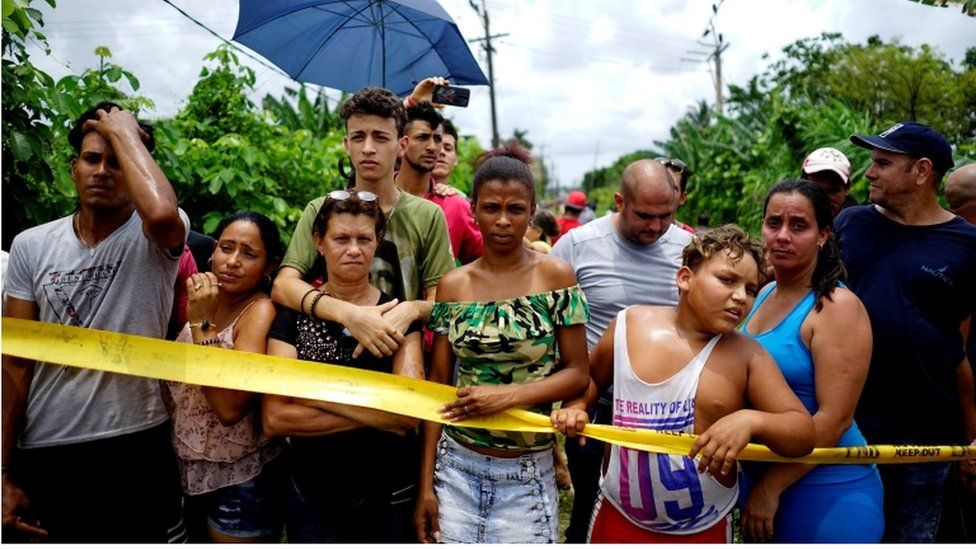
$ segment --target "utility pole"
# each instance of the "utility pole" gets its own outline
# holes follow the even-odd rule
[[[701,38],[706,38],[710,33],[713,38],[712,44],[698,42],[703,46],[713,48],[707,60],[714,62],[714,81],[716,96],[716,109],[719,114],[724,114],[722,92],[723,88],[722,75],[722,64],[721,55],[727,49],[730,44],[725,42],[722,33],[717,32],[715,25],[715,19],[719,7],[725,0],[718,0],[718,2],[712,5],[713,13]]]
[[[507,36],[507,33],[492,35],[490,32],[490,22],[485,0],[481,0],[480,8],[473,0],[469,0],[469,4],[482,18],[483,27],[485,32],[484,38],[469,40],[469,42],[484,42],[482,46],[487,55],[491,115],[492,129],[492,147],[495,148],[499,147],[500,141],[498,132],[495,87],[493,68],[493,57],[494,49],[491,44],[491,39]]]

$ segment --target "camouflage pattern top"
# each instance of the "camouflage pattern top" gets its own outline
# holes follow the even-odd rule
[[[584,295],[578,285],[500,301],[476,302],[439,302],[434,305],[428,325],[435,333],[447,335],[458,360],[457,386],[522,384],[539,380],[553,373],[558,366],[557,355],[556,326],[584,324],[589,320],[589,309]],[[445,432],[457,440],[472,445],[511,450],[540,450],[552,445],[555,436],[550,433],[528,433],[445,426]],[[531,407],[530,410],[548,415],[553,408],[551,403]]]

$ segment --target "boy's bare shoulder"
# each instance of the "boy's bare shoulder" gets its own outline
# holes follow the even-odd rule
[[[628,308],[628,320],[633,319],[640,322],[669,323],[672,327],[674,324],[674,308],[669,306],[645,305],[633,305]]]
[[[759,342],[749,335],[737,330],[724,334],[716,351],[724,354],[730,358],[736,358],[735,362],[745,366],[747,366],[753,362],[758,355],[768,354]]]

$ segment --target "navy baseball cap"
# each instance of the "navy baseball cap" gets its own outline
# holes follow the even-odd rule
[[[926,125],[910,121],[897,123],[877,136],[871,136],[856,134],[850,137],[851,142],[860,147],[870,149],[879,149],[918,158],[927,158],[932,162],[934,171],[944,174],[954,166],[951,147],[943,135]]]

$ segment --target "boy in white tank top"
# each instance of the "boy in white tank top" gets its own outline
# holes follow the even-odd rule
[[[613,425],[700,434],[688,456],[650,453],[612,446],[591,528],[591,543],[661,542],[721,543],[731,541],[730,514],[738,494],[736,456],[752,439],[787,457],[807,455],[814,447],[814,423],[784,379],[772,358],[756,341],[734,329],[752,308],[765,267],[762,247],[736,226],[728,225],[697,235],[683,252],[683,265],[676,274],[680,300],[677,307],[634,306],[622,311],[590,354],[591,384],[585,395],[567,403],[552,414],[552,425],[568,436],[585,435],[586,410],[611,381],[614,389]]]

